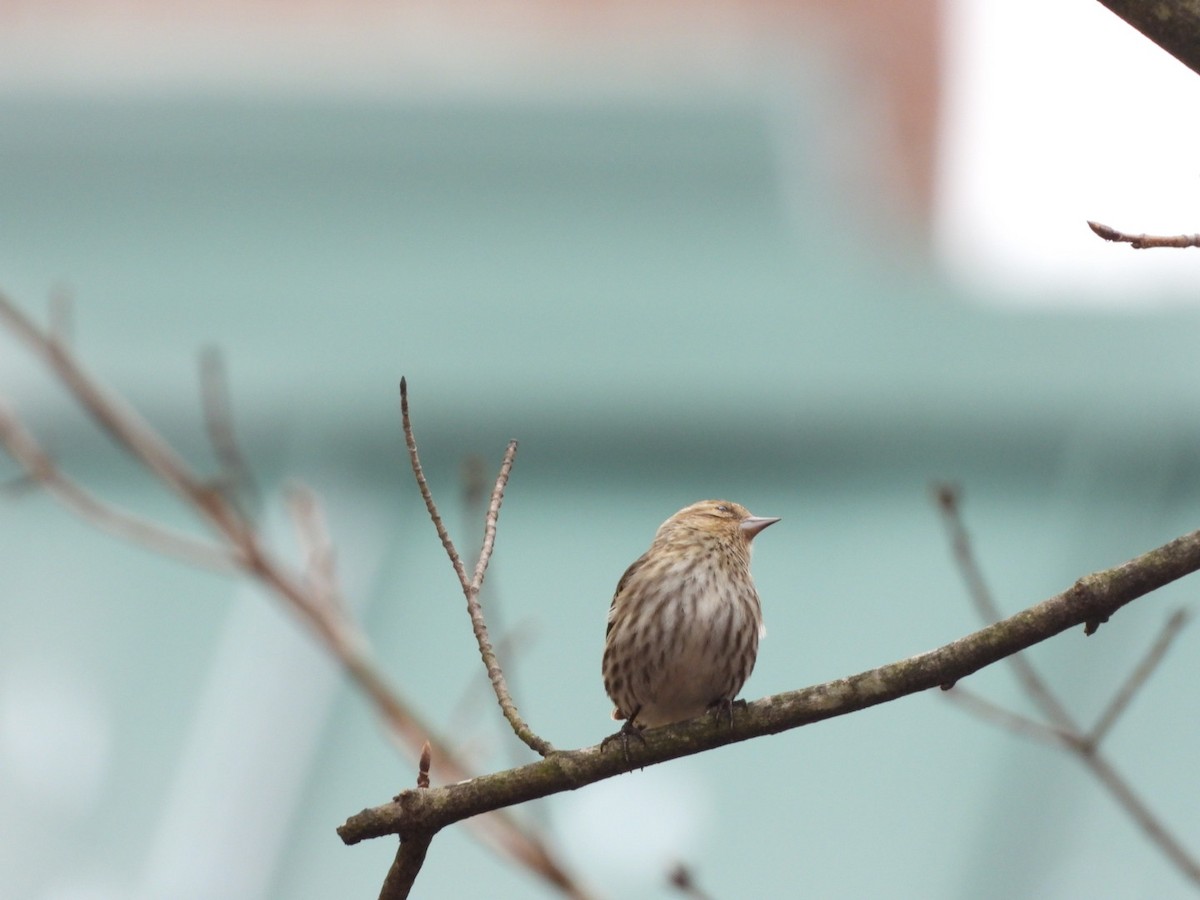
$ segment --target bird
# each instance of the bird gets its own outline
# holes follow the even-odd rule
[[[754,516],[744,506],[725,500],[702,500],[676,512],[659,527],[649,549],[629,567],[619,581],[609,611],[602,667],[604,686],[615,706],[612,717],[625,722],[618,734],[626,748],[630,734],[641,739],[641,731],[696,717],[708,711],[727,714],[732,724],[733,703],[754,668],[760,638],[765,634],[759,598],[750,571],[752,540],[780,518]]]

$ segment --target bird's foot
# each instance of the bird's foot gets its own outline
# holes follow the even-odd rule
[[[623,755],[627,764],[630,762],[628,746],[631,738],[636,739],[644,748],[646,744],[642,726],[636,725],[634,717],[630,716],[618,731],[604,738],[600,745],[601,752],[605,752],[609,744],[615,741],[620,741]]]
[[[727,698],[722,698],[711,703],[707,709],[719,726],[723,718],[727,723],[731,729],[733,725],[735,708],[743,708],[747,705],[745,700],[734,700]]]

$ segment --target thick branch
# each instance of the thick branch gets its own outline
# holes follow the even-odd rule
[[[628,754],[601,751],[599,747],[556,753],[537,763],[434,789],[401,793],[394,801],[352,816],[338,831],[347,844],[388,834],[413,835],[431,832],[468,817],[589,784],[637,768],[850,713],[931,688],[951,684],[995,662],[1078,625],[1105,621],[1124,605],[1200,568],[1200,534],[1197,530],[1119,566],[1084,577],[1062,593],[1006,619],[935,650],[850,677],[757,700],[737,712],[731,728],[706,716],[673,726],[645,731],[645,744],[631,742]]]
[[[1194,71],[1200,75],[1200,0],[1099,0],[1101,4]]]
[[[424,862],[433,834],[410,837],[402,841],[380,892],[379,900],[405,900],[409,895]],[[430,788],[430,772],[432,752],[431,744],[427,741],[421,750],[417,788],[423,790]]]

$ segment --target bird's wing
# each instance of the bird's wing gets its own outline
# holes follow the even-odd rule
[[[610,632],[613,626],[613,621],[618,599],[622,596],[623,591],[630,579],[634,574],[646,561],[648,554],[644,554],[628,567],[619,581],[615,591],[608,616],[608,623],[606,631],[606,635]]]

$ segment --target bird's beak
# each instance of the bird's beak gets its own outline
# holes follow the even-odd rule
[[[748,541],[764,529],[773,524],[780,521],[780,517],[761,517],[751,516],[739,522],[739,527],[746,536]]]

